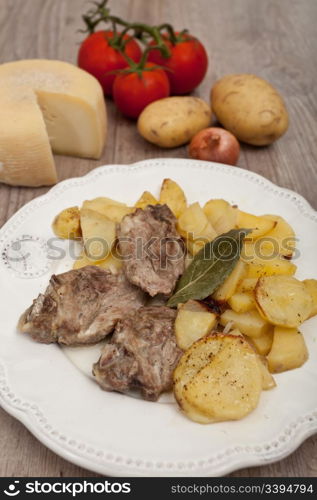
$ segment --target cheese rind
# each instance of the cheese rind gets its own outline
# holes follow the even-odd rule
[[[68,63],[50,60],[25,60],[0,65],[0,181],[8,184],[30,186],[50,185],[58,182],[52,152],[86,158],[100,158],[104,147],[107,127],[105,102],[100,84],[95,78],[84,71]]]

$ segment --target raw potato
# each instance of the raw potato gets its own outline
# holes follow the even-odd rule
[[[309,317],[313,306],[313,300],[304,283],[293,277],[287,276],[270,276],[268,277],[260,278],[255,289],[255,294],[256,304],[259,311],[263,318],[275,325],[282,326],[289,328],[296,328]]]
[[[257,311],[251,311],[244,313],[237,313],[229,309],[228,309],[220,316],[220,324],[225,326],[229,323],[232,323],[232,327],[237,329],[243,334],[251,338],[259,337],[267,333],[271,329],[271,325],[261,317]]]
[[[202,339],[193,344],[183,355],[174,373],[174,391],[176,399],[186,415],[191,419],[200,423],[209,423],[230,420],[239,420],[255,409],[259,401],[263,383],[263,375],[257,355],[247,341],[239,335],[226,335],[218,333]]]
[[[76,239],[81,238],[82,234],[80,223],[80,213],[79,209],[76,205],[75,207],[71,207],[64,210],[57,215],[53,221],[52,228],[56,236],[63,239]]]
[[[184,192],[180,186],[174,181],[170,179],[164,179],[161,189],[159,203],[162,204],[166,204],[171,210],[175,216],[177,218],[184,212],[187,206],[186,198]]]
[[[313,303],[311,312],[310,313],[309,317],[313,317],[313,316],[317,315],[317,280],[315,279],[307,279],[303,281],[303,282],[306,288],[310,294],[312,298]]]
[[[88,200],[83,203],[82,209],[88,209],[93,210],[105,216],[109,219],[117,223],[120,223],[124,216],[134,211],[134,208],[131,208],[124,204],[108,198],[104,197],[100,197],[92,200]]]
[[[267,358],[268,362],[268,366],[271,373],[277,373],[297,368],[303,365],[308,358],[308,352],[303,335],[296,329],[279,327],[275,327],[274,332],[274,336],[272,348]]]
[[[209,126],[211,119],[211,110],[207,103],[201,99],[196,97],[167,97],[169,98],[160,99],[148,105],[143,111],[139,117],[137,125],[140,135],[145,139],[152,143],[164,148],[172,148],[177,147],[190,141],[197,132]]]
[[[136,201],[135,207],[143,209],[147,207],[145,206],[151,205],[155,205],[159,203],[159,201],[148,191],[144,191],[143,193],[137,202]]]
[[[232,296],[235,292],[238,286],[243,279],[245,275],[246,271],[246,267],[245,263],[239,260],[232,272],[224,282],[213,295],[213,299],[219,302],[227,302]]]
[[[96,261],[97,260],[92,260],[88,258],[84,251],[83,252],[74,263],[73,269],[79,269],[89,265],[93,265],[105,269],[109,269],[114,275],[121,270],[123,263],[119,256],[113,251],[105,259]]]
[[[189,301],[179,306],[174,328],[178,346],[184,350],[188,349],[194,342],[211,332],[215,327],[217,323],[217,316],[208,310],[208,308],[199,302],[194,300],[189,300]]]
[[[109,255],[116,237],[116,223],[107,218],[105,215],[90,209],[85,208],[80,211],[81,223],[85,252],[93,260],[103,260]]]
[[[273,86],[263,79],[251,74],[232,74],[224,77],[215,83],[211,91],[211,103],[212,109],[218,120],[224,127],[236,136],[239,140],[253,145],[260,146],[270,144],[283,135],[287,130],[289,121],[287,111],[282,98]]]
[[[238,210],[237,219],[237,227],[239,228],[252,229],[252,231],[246,236],[246,240],[253,240],[258,238],[264,235],[273,229],[277,223],[275,221],[268,219],[263,216],[257,216]]]
[[[203,210],[218,235],[225,233],[236,227],[238,210],[230,205],[228,202],[222,199],[211,199],[204,205]]]
[[[236,292],[238,293],[235,293],[229,298],[228,303],[232,309],[234,311],[238,313],[248,312],[249,311],[256,308],[255,298],[254,297],[253,293],[242,293]]]

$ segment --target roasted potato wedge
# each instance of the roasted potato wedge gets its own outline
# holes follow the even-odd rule
[[[232,323],[232,327],[238,329],[242,334],[246,335],[251,338],[259,337],[267,333],[270,329],[271,325],[261,317],[257,311],[251,311],[244,313],[237,313],[229,309],[227,309],[220,317],[220,324],[225,326],[229,323]]]
[[[273,326],[269,329],[263,334],[261,336],[249,338],[252,344],[255,348],[258,354],[262,356],[266,356],[270,351],[272,346],[273,340]]]
[[[257,283],[258,279],[256,278],[245,278],[238,286],[237,288],[237,292],[242,293],[248,293],[253,292]]]
[[[260,278],[255,289],[255,298],[258,311],[264,319],[272,324],[289,328],[296,328],[309,317],[313,307],[313,300],[310,293],[302,282],[293,277],[287,276],[271,276]]]
[[[159,201],[148,191],[144,191],[143,193],[137,202],[136,201],[135,207],[143,209],[147,207],[145,206],[151,205],[155,205],[159,203]]]
[[[189,301],[179,306],[174,328],[178,346],[184,350],[188,349],[194,342],[210,333],[215,327],[217,323],[217,316],[208,310],[208,308],[199,302],[194,300],[189,300]]]
[[[206,423],[229,420],[238,420],[250,413],[257,406],[262,389],[263,377],[257,354],[245,339],[239,335],[233,335],[217,333],[206,337],[196,342],[183,355],[174,373],[174,390],[175,396],[180,406],[188,417],[197,422]]]
[[[82,209],[86,209],[93,210],[105,216],[109,219],[116,223],[120,223],[124,216],[128,214],[133,212],[134,208],[128,207],[127,205],[105,197],[100,197],[91,200],[87,200],[82,204]]]
[[[236,227],[237,221],[238,210],[230,205],[228,202],[222,199],[211,199],[204,205],[203,210],[212,226],[214,228],[218,235],[225,233],[232,229]]]
[[[180,234],[189,242],[188,247],[189,250],[193,255],[199,251],[208,241],[212,241],[218,235],[210,224],[205,214],[199,204],[200,203],[193,203],[181,214],[178,220],[177,228]]]
[[[80,223],[80,212],[78,207],[74,206],[66,209],[60,212],[55,218],[52,225],[52,228],[56,236],[63,239],[76,239],[81,238],[82,234]]]
[[[116,223],[100,213],[90,209],[85,208],[80,211],[81,226],[82,230],[85,252],[88,257],[93,260],[104,260],[109,255],[116,237]]]
[[[164,179],[161,188],[159,203],[162,204],[166,204],[171,210],[174,214],[177,219],[180,215],[186,210],[187,205],[187,201],[184,192],[180,186],[174,181],[170,179]]]
[[[313,303],[311,312],[310,313],[309,317],[315,316],[317,313],[317,280],[315,279],[307,279],[303,281],[303,282],[306,288],[310,294],[312,298]]]
[[[246,265],[240,259],[232,272],[224,282],[213,295],[213,299],[219,302],[227,302],[232,296],[235,292],[238,286],[243,279],[245,275],[246,271]]]
[[[235,293],[229,298],[228,303],[232,309],[234,311],[238,313],[243,313],[251,310],[256,308],[255,299],[253,293],[242,293],[236,292],[238,293]]]
[[[308,352],[303,335],[295,328],[286,328],[278,326],[274,328],[274,336],[271,350],[267,357],[268,366],[271,373],[277,373],[297,368],[303,365],[308,358]]]
[[[276,221],[268,219],[263,216],[257,216],[238,210],[237,217],[237,227],[240,228],[252,229],[252,231],[247,235],[246,240],[254,240],[264,235],[273,229],[276,225]]]

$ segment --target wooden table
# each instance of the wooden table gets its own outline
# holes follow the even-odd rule
[[[298,191],[317,209],[317,179],[316,156],[317,131],[316,120],[316,87],[317,69],[315,65],[317,5],[316,0],[195,0],[122,0],[118,2],[112,1],[113,11],[127,18],[158,24],[166,20],[179,28],[187,27],[203,41],[210,55],[209,73],[195,94],[208,100],[210,87],[216,79],[228,73],[254,73],[267,79],[278,88],[285,98],[290,114],[290,128],[287,134],[272,146],[263,148],[243,146],[238,166],[261,174],[282,186]],[[0,0],[0,62],[29,58],[59,59],[75,63],[78,47],[83,36],[76,31],[82,26],[81,17],[89,5],[85,0]],[[61,459],[38,442],[19,422],[0,409],[0,475],[5,476],[90,476],[95,475]],[[146,143],[138,136],[134,123],[125,119],[116,111],[112,102],[108,102],[109,128],[108,146],[99,162],[67,157],[56,157],[60,180],[81,175],[102,164],[128,163],[150,157],[187,157],[186,147],[165,151]],[[317,436],[308,439],[294,454],[282,461],[271,465],[238,471],[232,476],[317,476]],[[0,185],[0,225],[29,200],[45,193],[47,189],[12,188]]]

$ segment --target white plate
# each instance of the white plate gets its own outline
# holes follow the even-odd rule
[[[15,331],[18,316],[45,287],[52,272],[61,272],[70,267],[71,263],[68,255],[61,260],[47,259],[45,241],[52,237],[50,226],[54,216],[63,208],[81,203],[84,199],[105,195],[132,204],[145,189],[157,194],[162,180],[170,176],[182,185],[190,201],[221,197],[253,213],[277,213],[290,221],[297,233],[300,256],[297,260],[299,278],[317,277],[317,269],[315,256],[317,245],[317,215],[304,199],[295,193],[278,187],[256,174],[237,168],[190,160],[160,159],[144,161],[130,166],[107,166],[96,169],[87,176],[62,182],[47,194],[32,201],[22,208],[1,230],[0,289],[1,342],[0,353],[0,402],[4,409],[21,421],[44,444],[67,460],[105,475],[170,476],[198,476],[221,475],[242,467],[268,463],[283,458],[294,450],[307,437],[317,431],[317,317],[307,321],[302,328],[309,348],[310,360],[301,368],[276,376],[277,388],[262,394],[258,408],[244,420],[210,425],[199,425],[185,418],[174,403],[156,404],[114,393],[103,392],[91,379],[80,372],[57,345],[40,345]],[[69,252],[68,242],[64,241],[61,246]]]

